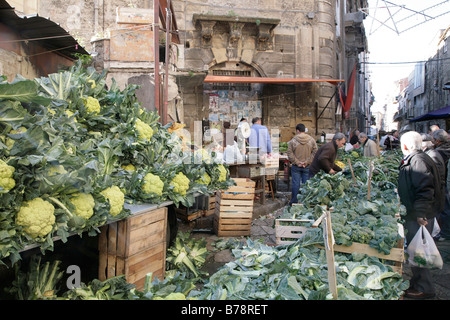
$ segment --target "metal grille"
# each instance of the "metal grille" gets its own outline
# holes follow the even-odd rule
[[[215,90],[224,90],[245,91],[251,91],[251,84],[249,83],[214,83],[212,89]],[[250,77],[251,75],[251,71],[235,70],[213,70],[213,75],[222,76],[233,76]]]

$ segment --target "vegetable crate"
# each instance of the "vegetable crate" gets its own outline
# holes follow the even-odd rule
[[[154,276],[161,280],[164,279],[166,252],[167,208],[161,208],[141,211],[134,214],[126,219],[109,224],[101,228],[101,232],[99,238],[99,280],[103,281],[109,278],[120,275],[125,275],[127,282],[134,284],[138,290],[143,290],[146,274],[152,272]]]
[[[213,195],[208,197],[207,200],[206,207],[204,211],[204,216],[209,216],[214,214],[215,213],[216,203],[216,196],[215,194]]]
[[[279,245],[289,244],[293,243],[297,239],[301,238],[315,220],[301,219],[275,219],[275,228],[276,244]]]
[[[365,254],[389,261],[393,271],[402,274],[403,270],[402,265],[405,260],[404,253],[404,247],[403,226],[399,223],[399,234],[403,236],[398,242],[396,247],[391,249],[389,255],[382,253],[366,244],[354,242],[351,246],[337,245],[336,243],[333,247],[335,252],[348,253],[360,253]],[[302,237],[308,228],[317,227],[320,221],[293,219],[276,219],[275,224],[276,244],[281,245],[294,243],[298,239]],[[306,223],[310,226],[305,226]],[[290,225],[283,225],[287,223]]]
[[[255,181],[244,178],[233,178],[237,185],[231,187],[226,190],[217,191],[216,198],[214,221],[214,227],[215,231],[218,236],[250,236],[251,226],[253,218],[253,208],[255,189]]]

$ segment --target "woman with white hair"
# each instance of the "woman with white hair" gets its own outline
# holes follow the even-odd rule
[[[422,136],[417,132],[411,131],[403,134],[400,140],[400,147],[405,157],[402,160],[399,168],[398,191],[401,203],[406,207],[406,213],[404,226],[407,231],[406,236],[407,243],[411,243],[414,236],[423,224],[431,234],[432,233],[435,217],[441,205],[441,183],[439,174],[433,159],[422,150]],[[429,269],[417,267],[412,267],[412,276],[409,289],[405,293],[406,297],[414,299],[424,299],[434,297],[435,293],[432,277]]]

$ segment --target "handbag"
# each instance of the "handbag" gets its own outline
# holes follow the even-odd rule
[[[424,268],[432,269],[436,268],[441,270],[443,266],[443,261],[438,249],[432,237],[429,232],[425,227],[426,226],[421,225],[421,226],[408,246],[406,251],[408,255],[408,262],[413,266]]]

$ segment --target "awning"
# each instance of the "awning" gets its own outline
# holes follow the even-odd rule
[[[204,81],[206,83],[261,83],[284,84],[303,83],[314,82],[327,82],[336,85],[340,82],[344,82],[344,80],[336,79],[320,79],[298,78],[282,78],[260,77],[250,77],[228,76],[219,76],[207,75]]]
[[[420,116],[410,120],[410,122],[414,122],[430,120],[435,119],[441,119],[445,118],[450,117],[450,105],[449,105],[445,107]]]

